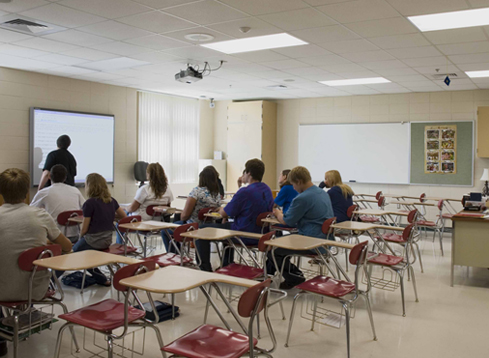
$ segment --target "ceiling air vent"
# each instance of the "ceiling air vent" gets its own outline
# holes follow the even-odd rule
[[[452,79],[457,79],[458,77],[459,76],[455,73],[436,73],[431,75],[433,79],[438,80],[442,80],[446,78],[447,76],[451,78]]]
[[[60,31],[65,30],[65,28],[55,25],[50,24],[45,22],[32,19],[25,17],[20,17],[17,15],[8,15],[0,18],[0,28],[11,30],[33,36],[38,36]]]

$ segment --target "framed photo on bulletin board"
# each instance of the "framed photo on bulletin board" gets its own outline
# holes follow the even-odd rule
[[[457,125],[447,125],[441,126],[425,125],[424,134],[425,132],[425,146],[424,150],[425,156],[425,174],[456,174],[457,170]]]

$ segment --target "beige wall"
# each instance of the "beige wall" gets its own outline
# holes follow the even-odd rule
[[[214,108],[210,108],[208,100],[199,100],[200,108],[200,120],[199,153],[199,159],[213,159],[214,143]]]

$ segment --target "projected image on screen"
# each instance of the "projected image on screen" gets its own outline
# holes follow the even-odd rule
[[[90,173],[99,173],[109,182],[113,182],[114,152],[114,116],[110,115],[80,113],[76,112],[69,112],[35,108],[31,108],[31,173],[34,186],[39,184],[46,158],[50,152],[57,149],[56,141],[59,136],[66,134],[71,137],[71,145],[68,149],[73,155],[77,162],[77,174],[75,178],[75,183],[84,183],[86,176]]]

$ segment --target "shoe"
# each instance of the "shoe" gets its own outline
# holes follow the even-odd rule
[[[7,343],[6,341],[2,341],[1,343],[0,341],[0,357],[6,356],[8,352]]]

